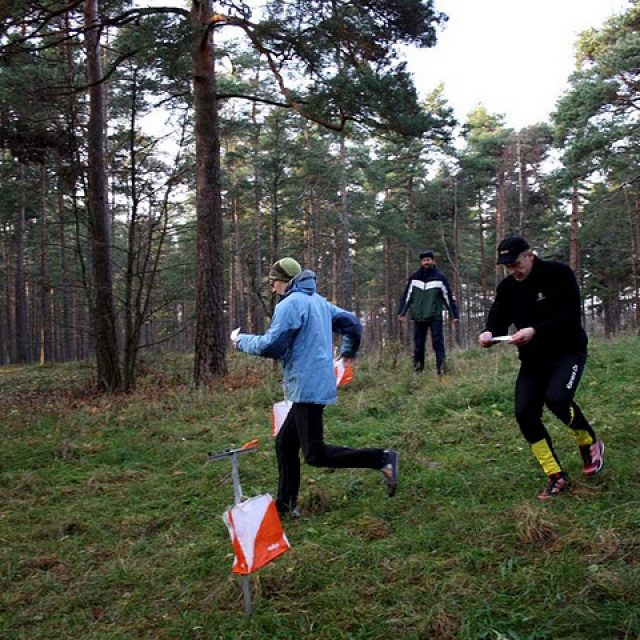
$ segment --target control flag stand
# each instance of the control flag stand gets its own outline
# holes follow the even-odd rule
[[[257,450],[258,440],[254,439],[239,449],[228,450],[218,454],[208,454],[208,461],[213,462],[227,458],[231,458],[234,496],[234,504],[222,516],[230,535],[234,553],[232,572],[241,575],[244,597],[245,613],[248,617],[252,611],[249,575],[278,557],[291,548],[284,530],[276,506],[271,495],[265,494],[247,498],[243,497],[239,475],[239,455]]]
[[[246,443],[240,448],[227,450],[218,454],[208,453],[208,461],[209,463],[231,458],[232,474],[232,478],[234,497],[234,505],[238,505],[242,502],[243,498],[239,472],[239,457],[244,454],[255,452],[258,447],[258,440],[256,439]],[[246,616],[250,616],[252,612],[252,606],[249,575],[242,575],[241,578],[244,600],[244,610]]]

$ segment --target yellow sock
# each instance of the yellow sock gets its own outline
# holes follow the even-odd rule
[[[591,435],[587,431],[578,429],[573,429],[574,435],[575,440],[578,446],[590,445],[593,444],[594,440]],[[569,423],[566,425],[571,428],[571,424],[572,425],[575,418],[575,411],[572,405],[570,408],[570,418]]]
[[[590,445],[593,444],[594,440],[590,434],[586,431],[582,430],[573,430],[575,440],[578,446]]]
[[[560,472],[561,469],[550,448],[546,440],[543,439],[531,445],[532,452],[540,464],[546,474],[549,475]]]

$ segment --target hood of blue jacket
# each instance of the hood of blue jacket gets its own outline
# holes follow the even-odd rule
[[[281,298],[281,300],[295,292],[300,292],[309,295],[313,295],[317,290],[317,281],[315,272],[307,269],[303,270],[289,282],[288,286]]]
[[[361,326],[355,315],[332,304],[316,293],[316,276],[313,271],[305,270],[291,280],[284,294],[280,297],[270,327],[264,335],[239,334],[236,346],[240,351],[280,360],[283,365],[287,398],[295,402],[330,404],[336,401],[336,382],[333,361],[333,332],[342,336],[341,354],[354,358],[360,344]]]

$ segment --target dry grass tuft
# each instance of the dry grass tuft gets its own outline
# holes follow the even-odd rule
[[[310,515],[322,515],[331,510],[331,505],[335,498],[327,493],[316,488],[312,488],[301,506],[303,513]]]
[[[619,556],[622,548],[622,542],[618,533],[615,529],[611,528],[606,529],[601,529],[597,531],[593,547],[594,554],[598,555],[602,560],[607,559],[614,558]]]
[[[592,564],[601,564],[617,560],[621,560],[629,565],[635,565],[640,563],[640,541],[634,538],[622,536],[615,528],[608,528],[606,529],[599,529],[591,540],[584,542],[583,547],[584,557]]]
[[[52,554],[53,555],[48,555],[36,557],[27,562],[25,566],[39,571],[50,572],[56,576],[60,580],[65,581],[69,579],[69,569],[56,555]]]
[[[511,510],[515,520],[515,526],[519,540],[523,543],[544,548],[552,547],[558,541],[559,536],[553,524],[546,520],[543,514],[540,510],[529,505],[521,505]]]
[[[347,528],[349,535],[365,540],[375,540],[388,538],[391,534],[391,528],[388,522],[381,519],[365,515]]]
[[[461,619],[456,615],[441,611],[434,614],[428,627],[421,636],[421,640],[454,640],[459,637],[458,634],[462,625]]]

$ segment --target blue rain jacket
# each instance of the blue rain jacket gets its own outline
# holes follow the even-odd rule
[[[316,293],[316,274],[312,271],[304,270],[294,278],[276,306],[270,327],[264,335],[240,334],[236,343],[238,350],[250,354],[281,360],[283,365],[286,398],[294,402],[325,404],[335,403],[337,398],[333,358],[333,332],[342,336],[341,356],[354,358],[360,345],[361,327],[356,315],[332,304]]]

